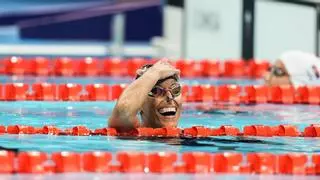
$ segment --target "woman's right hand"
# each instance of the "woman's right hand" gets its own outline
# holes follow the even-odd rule
[[[154,73],[158,73],[159,77],[159,81],[160,79],[164,79],[171,76],[175,75],[179,76],[180,74],[180,70],[177,69],[169,63],[167,59],[162,59],[155,63],[149,70]]]

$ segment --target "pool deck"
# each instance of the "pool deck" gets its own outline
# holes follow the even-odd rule
[[[67,174],[59,174],[37,175],[23,175],[19,174],[13,175],[0,175],[0,179],[35,179],[39,180],[46,179],[52,180],[56,179],[63,180],[75,179],[79,180],[96,179],[94,180],[105,179],[119,180],[124,179],[143,179],[162,180],[193,179],[199,179],[203,180],[207,179],[224,180],[252,180],[256,179],[263,180],[287,180],[291,179],[300,180],[315,180],[319,179],[319,176],[301,176],[297,175],[293,176],[289,175],[250,175],[228,174],[200,174],[196,175],[176,174],[167,174],[163,175],[155,174],[111,174],[89,173],[69,173]]]

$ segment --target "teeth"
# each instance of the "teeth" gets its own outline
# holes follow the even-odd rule
[[[158,111],[161,113],[172,112],[176,112],[176,109],[174,108],[162,108]]]

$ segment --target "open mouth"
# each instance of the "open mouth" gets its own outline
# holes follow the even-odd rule
[[[158,110],[161,115],[164,116],[175,116],[175,115],[177,111],[178,110],[174,107],[164,107],[166,108],[161,108]]]

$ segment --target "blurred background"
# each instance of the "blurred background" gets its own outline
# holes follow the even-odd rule
[[[15,55],[53,55],[60,56],[64,55],[73,56],[116,56],[127,57],[131,56],[148,57],[160,57],[194,59],[210,58],[223,60],[228,59],[255,59],[274,60],[282,51],[296,49],[314,53],[319,55],[319,23],[320,1],[314,0],[220,0],[44,0],[0,0],[0,56]]]

